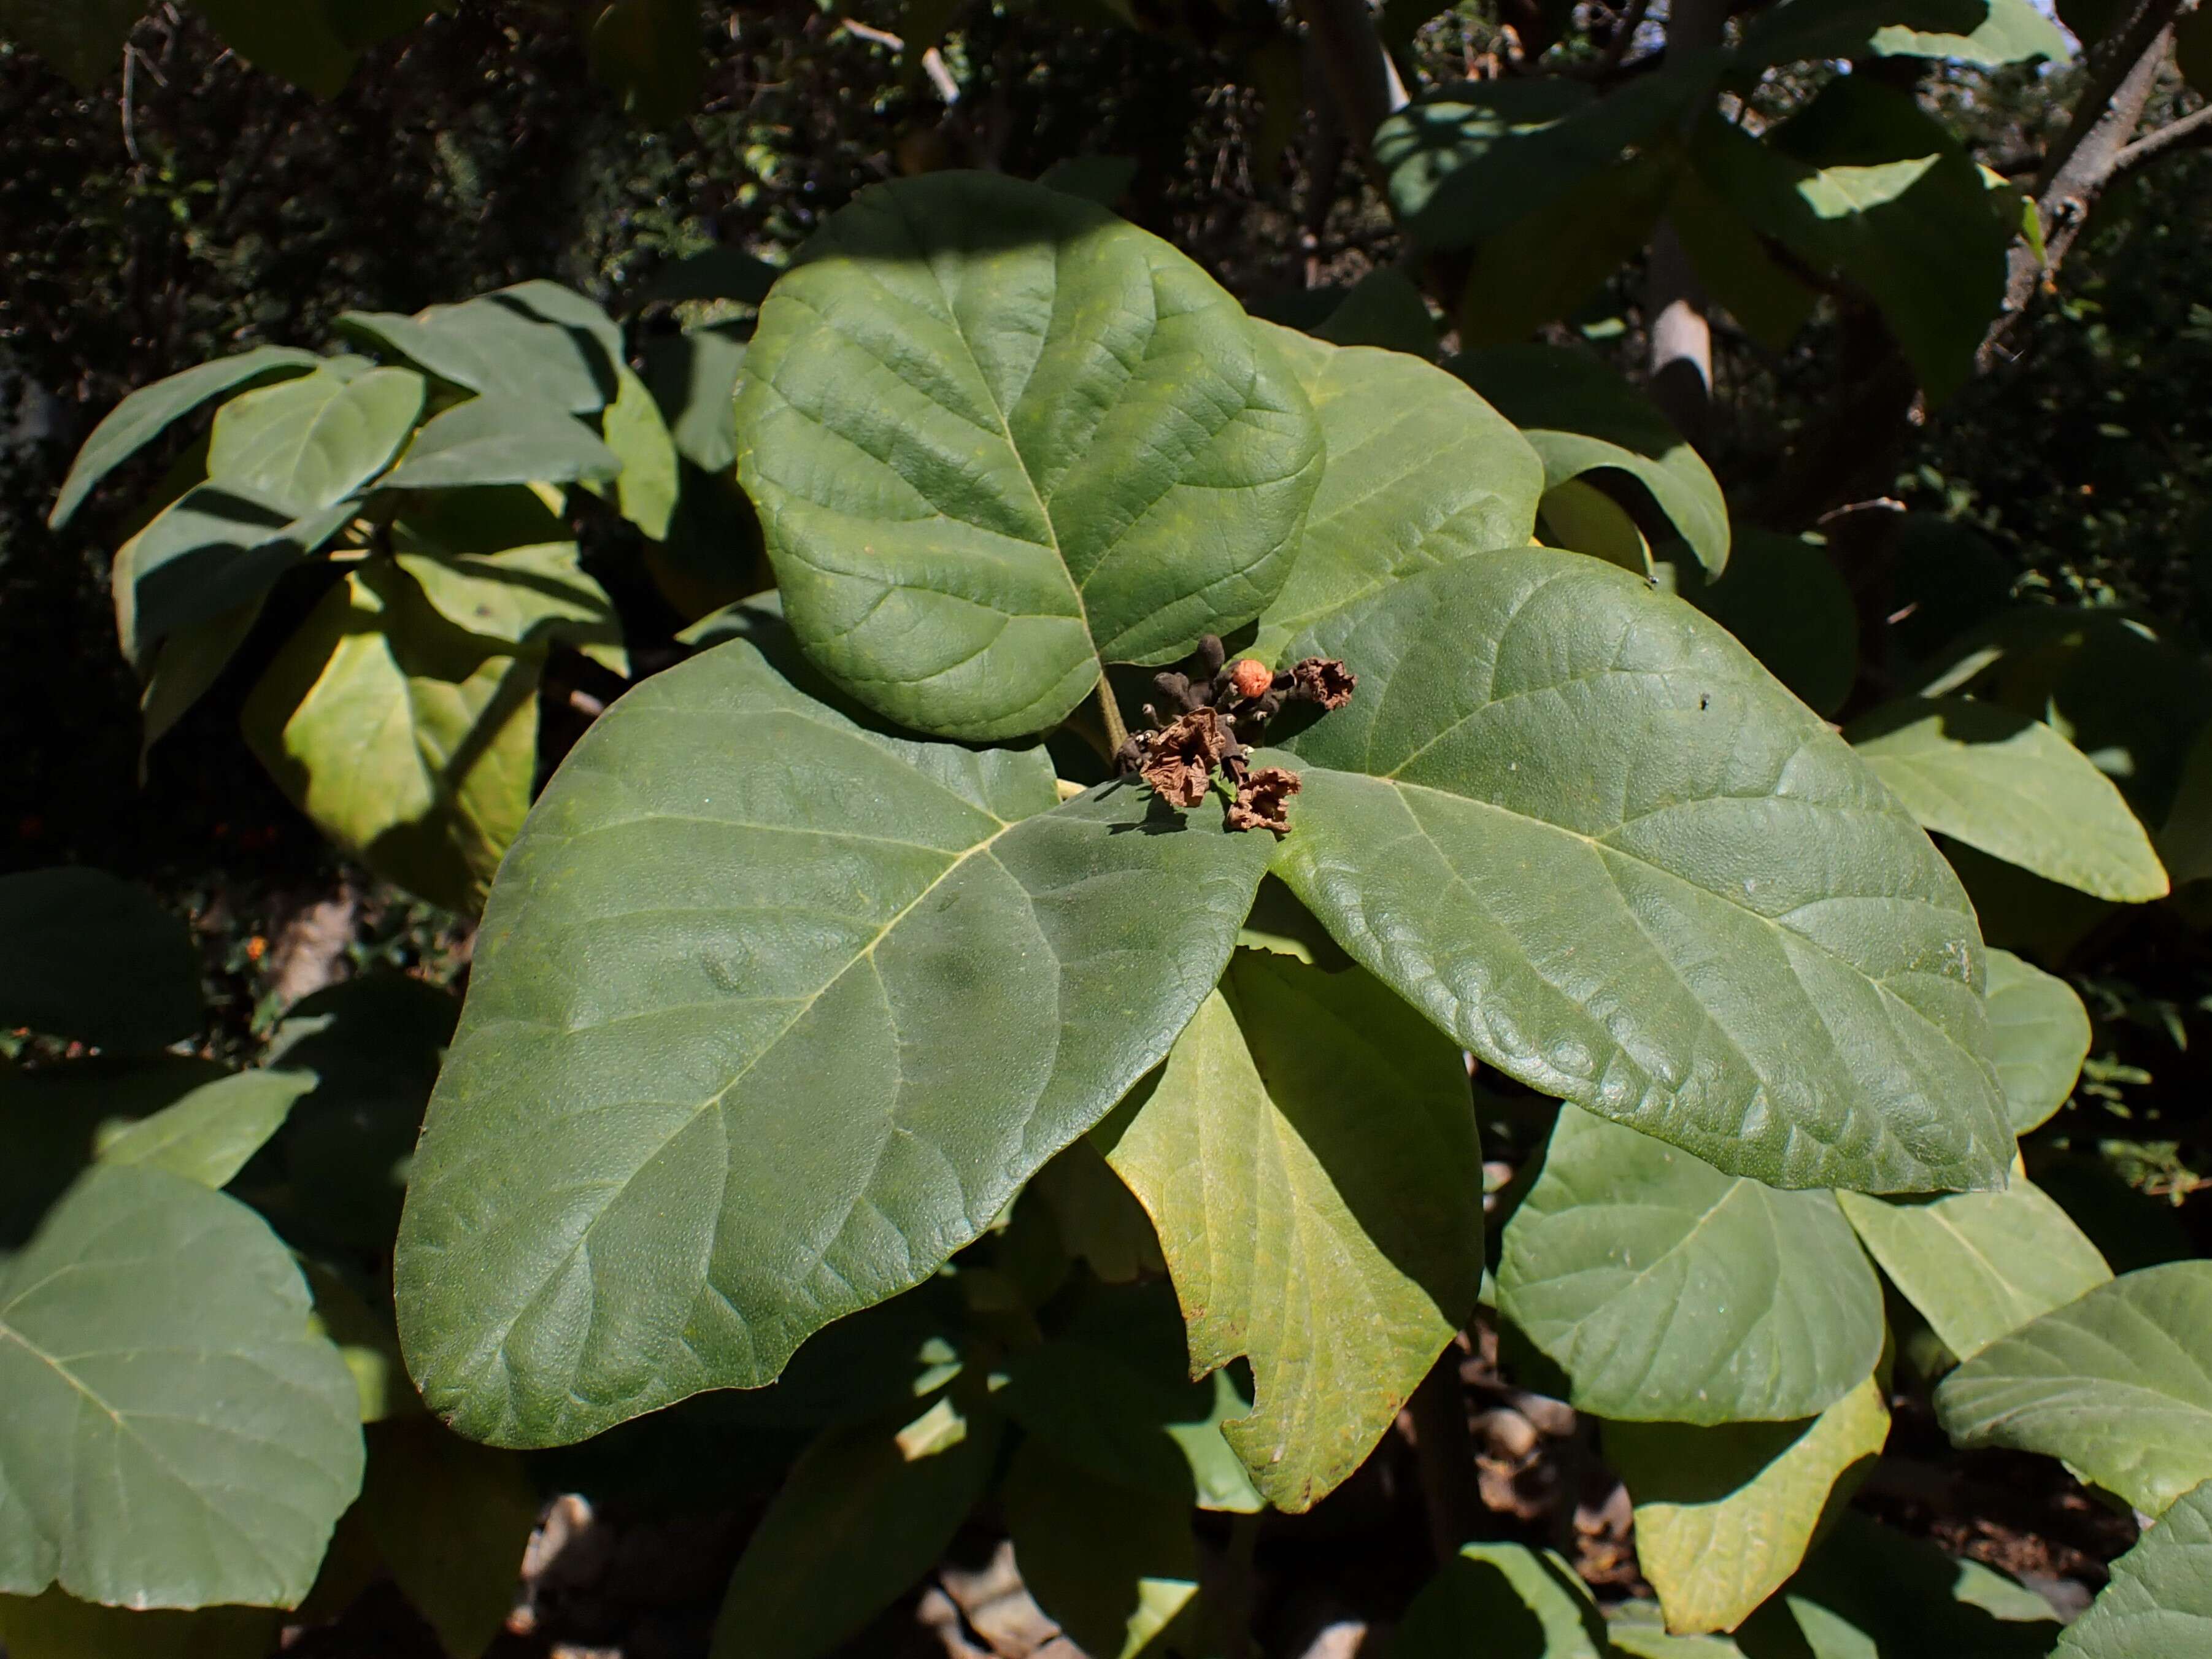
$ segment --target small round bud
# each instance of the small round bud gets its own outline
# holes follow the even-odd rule
[[[1269,689],[1273,678],[1272,671],[1255,659],[1245,658],[1236,662],[1230,670],[1231,681],[1237,695],[1245,699],[1258,698]]]

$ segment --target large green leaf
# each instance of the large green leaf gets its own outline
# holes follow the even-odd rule
[[[1390,1643],[1391,1659],[1457,1659],[1478,1652],[1486,1659],[1612,1659],[1603,1625],[1586,1588],[1571,1567],[1554,1553],[1510,1543],[1470,1543],[1443,1565],[1415,1597]]]
[[[2163,896],[2168,879],[2142,827],[2109,778],[2048,725],[1998,704],[1948,696],[1936,701],[1908,697],[1855,720],[1845,734],[1872,768],[1925,826],[2045,877],[2105,898],[2136,902]]]
[[[1133,1659],[1160,1644],[1180,1619],[1194,1622],[1199,1584],[1198,1553],[1188,1506],[1154,1492],[1133,1489],[1061,1462],[1028,1440],[1016,1455],[1001,1495],[1022,1584],[1082,1652],[1097,1659]]]
[[[2064,33],[2029,0],[1790,0],[1756,18],[1745,33],[1739,56],[1750,67],[1811,58],[1850,58],[1894,57],[1950,58],[1986,68],[2043,58],[2062,64],[2072,55]]]
[[[188,928],[144,890],[98,870],[64,866],[0,876],[0,1027],[21,1028],[118,1053],[150,1053],[194,1033],[202,1023],[198,958]]]
[[[1598,97],[1581,81],[1559,76],[1455,83],[1437,88],[1388,118],[1376,132],[1374,149],[1398,221],[1416,244],[1425,248],[1462,248],[1493,234],[1549,204],[1635,145],[1675,122],[1710,91],[1719,64],[1715,55],[1685,58]]]
[[[1193,1368],[1209,1370],[1243,1354],[1252,1362],[1257,1408],[1224,1428],[1263,1496],[1281,1510],[1307,1510],[1359,1467],[1474,1305],[1481,1276],[1480,1158],[1464,1064],[1457,1049],[1375,980],[1355,970],[1333,975],[1271,952],[1241,951],[1175,1047],[1157,1086],[1115,1134],[1108,1158],[1151,1214],[1188,1323]]]
[[[1702,1425],[1803,1419],[1826,1410],[1874,1371],[1885,1337],[1881,1287],[1831,1193],[1784,1191],[1726,1176],[1677,1148],[1563,1105],[1540,1175],[1505,1227],[1497,1272],[1498,1309],[1567,1375],[1576,1406],[1615,1419]]]
[[[573,292],[541,280],[518,285],[458,304],[432,307],[412,316],[386,313],[346,313],[336,319],[339,330],[408,361],[448,382],[513,404],[529,405],[545,413],[592,414],[605,407],[616,396],[615,372],[620,359],[620,335],[599,308]]]
[[[1796,1571],[1825,1516],[1844,1500],[1886,1443],[1890,1424],[1880,1380],[1870,1376],[1810,1422],[1711,1425],[1619,1423],[1604,1429],[1604,1454],[1632,1493],[1637,1556],[1641,1571],[1658,1595],[1670,1630],[1688,1634],[1733,1629]]]
[[[373,368],[361,357],[339,357],[326,361],[306,376],[246,392],[218,410],[212,428],[207,464],[210,478],[279,506],[294,518],[330,506],[349,496],[388,465],[420,416],[427,389],[422,377],[409,369]]]
[[[103,1168],[88,1174],[58,1205],[26,1248],[0,1273],[0,1590],[33,1595],[52,1583],[84,1600],[144,1607],[229,1602],[290,1607],[306,1595],[337,1515],[352,1501],[363,1468],[356,1385],[335,1348],[308,1332],[308,1295],[289,1252],[250,1210],[188,1180],[153,1169]]]
[[[897,1414],[825,1432],[799,1459],[751,1536],[732,1579],[716,1621],[710,1659],[818,1659],[858,1632],[935,1564],[992,1474],[998,1435],[995,1418],[969,1416],[955,1436],[939,1432],[923,1441],[901,1432]]]
[[[2038,1316],[2071,1301],[2112,1277],[2105,1259],[2059,1206],[2015,1170],[2010,1188],[2001,1193],[1957,1194],[1925,1200],[1889,1200],[1848,1192],[1838,1194],[1847,1217],[1877,1262],[1951,1351],[1964,1360]]]
[[[380,482],[386,489],[414,489],[528,483],[614,479],[623,470],[622,459],[588,428],[550,405],[501,393],[489,393],[468,400],[433,418],[422,427],[395,469]]]
[[[277,783],[332,841],[389,880],[450,909],[476,910],[528,806],[536,763],[538,658],[459,629],[440,614],[409,574],[386,562],[364,562],[332,589],[279,653],[246,701],[240,720],[249,744]]]
[[[1706,464],[1647,398],[1607,365],[1583,351],[1545,345],[1503,345],[1468,353],[1449,367],[1522,430],[1543,462],[1547,489],[1600,468],[1626,472],[1644,489],[1709,571],[1720,572],[1729,557],[1730,534],[1725,498]]]
[[[1255,617],[1285,585],[1322,465],[1319,422],[1275,348],[1199,267],[1165,244],[1076,197],[996,176],[945,172],[872,188],[832,219],[764,302],[738,401],[740,476],[759,511],[792,626],[816,664],[853,696],[908,726],[968,739],[1018,736],[1054,726],[1098,683],[1103,661],[1164,663]]]
[[[1954,137],[1905,94],[1853,75],[1833,79],[1809,106],[1760,139],[1717,118],[1699,125],[1695,149],[1697,164],[1707,184],[1758,228],[1818,269],[1838,274],[1869,295],[1932,400],[1946,398],[1972,375],[1977,349],[2002,301],[2006,252],[2017,228],[1995,210],[1976,165]]]
[[[1917,1191],[2000,1184],[2013,1143],[1988,1062],[1979,943],[1965,895],[1923,832],[1842,742],[1716,626],[1630,574],[1578,555],[1532,548],[1494,552],[1402,580],[1355,618],[1327,622],[1292,649],[1344,659],[1361,680],[1352,704],[1291,739],[1305,786],[1274,867],[1349,952],[1480,1056],[1525,1082],[1682,1146],[1724,1170],[1784,1186]]]
[[[1528,544],[1544,482],[1543,465],[1518,432],[1458,380],[1405,353],[1331,344],[1264,323],[1319,416],[1328,459],[1309,516],[1302,549],[1286,584],[1261,615],[1253,653],[1272,664],[1291,638],[1327,617],[1358,604],[1405,575],[1489,549]]]
[[[279,579],[333,539],[359,510],[357,503],[344,501],[312,509],[296,519],[274,501],[248,495],[233,484],[209,483],[188,489],[118,550],[111,572],[118,634],[125,655],[143,671],[158,646],[172,635],[231,616],[244,606],[257,605]]]
[[[1988,1011],[1995,1066],[2015,1134],[2025,1134],[2049,1119],[2069,1098],[2092,1040],[2091,1023],[2080,999],[2066,982],[2035,968],[2008,951],[1993,949],[1988,951]]]
[[[1960,1446],[1994,1444],[2060,1457],[2082,1478],[2117,1493],[2146,1513],[2157,1514],[2190,1488],[2212,1477],[2212,1261],[2191,1261],[2145,1268],[2106,1283],[1992,1344],[1946,1377],[1936,1395],[1939,1420]]]
[[[1095,1122],[1161,1057],[1220,974],[1268,853],[1265,837],[1227,834],[1210,811],[1184,819],[1132,787],[1111,785],[1059,805],[1042,751],[980,751],[878,736],[791,686],[750,642],[738,639],[645,682],[597,721],[562,767],[509,855],[480,936],[469,1002],[427,1120],[398,1244],[401,1329],[425,1396],[472,1437],[520,1444],[572,1440],[702,1389],[766,1384],[811,1331],[919,1282],[986,1227],[1037,1166]]]
[[[89,493],[106,475],[178,420],[216,395],[276,378],[306,374],[322,362],[313,353],[292,348],[260,347],[236,356],[198,365],[134,392],[101,421],[81,448],[60,489],[48,520],[50,528],[60,529]]]
[[[2066,1631],[2055,1651],[2067,1659],[2171,1659],[2212,1652],[2212,1481],[2180,1498],[2134,1547],[2111,1565],[2112,1580],[2085,1614]]]

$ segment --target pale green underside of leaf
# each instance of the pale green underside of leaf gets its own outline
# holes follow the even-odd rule
[[[1532,549],[1497,551],[1404,580],[1354,617],[1323,624],[1292,650],[1345,659],[1361,679],[1352,703],[1289,740],[1305,783],[1274,867],[1350,953],[1479,1056],[1526,1083],[1686,1148],[1721,1169],[1784,1186],[1918,1191],[2000,1185],[2013,1143],[1988,1060],[1980,942],[1965,893],[1918,827],[1838,739],[1717,626],[1628,574],[1575,554]]]
[[[1404,352],[1336,345],[1271,325],[1256,324],[1281,351],[1318,416],[1328,459],[1309,515],[1301,550],[1286,584],[1262,614],[1251,653],[1273,665],[1291,640],[1327,617],[1366,599],[1402,577],[1471,554],[1529,544],[1544,477],[1542,463],[1516,430],[1457,378]]]
[[[252,1212],[193,1182],[155,1169],[101,1168],[87,1174],[49,1214],[33,1240],[0,1272],[0,1590],[34,1595],[52,1582],[83,1600],[144,1607],[229,1602],[291,1607],[307,1593],[336,1518],[354,1498],[363,1468],[356,1385],[335,1348],[308,1331],[309,1299],[289,1253]]]
[[[2060,1207],[2015,1169],[2009,1188],[2001,1193],[1957,1194],[1924,1201],[1894,1202],[1850,1192],[1838,1194],[1848,1218],[1882,1269],[1954,1354],[1963,1360],[2044,1314],[2069,1303],[2112,1277],[2102,1255]]]
[[[459,629],[441,616],[409,573],[374,562],[358,568],[329,592],[272,661],[240,714],[246,741],[278,784],[331,839],[386,878],[434,902],[465,913],[477,909],[527,809],[537,758],[537,691],[541,657]]]
[[[2069,1098],[2093,1036],[2087,1010],[2070,986],[2005,951],[1992,949],[1988,951],[1988,1010],[1994,1063],[2014,1133],[2024,1135],[2049,1119]]]
[[[2052,880],[2115,901],[2142,902],[2165,896],[2169,884],[2148,836],[2111,781],[2050,726],[1993,705],[1949,698],[1892,704],[1855,724],[1850,735],[1859,753],[1925,826]]]
[[[2078,1474],[2151,1515],[2161,1512],[2185,1492],[2212,1477],[2212,1261],[2188,1261],[2142,1269],[2103,1285],[1995,1343],[1946,1377],[1936,1395],[1939,1420],[1961,1446],[1995,1444],[2061,1458]]]
[[[1108,1158],[1151,1214],[1188,1323],[1192,1365],[1202,1372],[1248,1355],[1253,1366],[1256,1410],[1223,1426],[1263,1497],[1282,1510],[1306,1510],[1358,1468],[1474,1304],[1481,1273],[1480,1159],[1464,1066],[1457,1050],[1382,987],[1357,969],[1333,975],[1273,953],[1242,951],[1177,1042],[1157,1087],[1118,1134]]]
[[[1706,1425],[1802,1419],[1824,1411],[1872,1372],[1882,1348],[1884,1325],[1880,1285],[1830,1193],[1784,1191],[1724,1175],[1681,1150],[1563,1105],[1540,1173],[1505,1228],[1497,1275],[1498,1308],[1569,1376],[1572,1404],[1613,1419]]]
[[[313,353],[293,348],[260,347],[239,355],[195,366],[133,392],[100,422],[81,449],[57,497],[48,521],[50,528],[59,529],[100,480],[178,419],[223,392],[282,375],[300,375],[314,368],[320,361]]]
[[[978,1415],[969,1418],[963,1436],[924,1455],[907,1458],[895,1437],[901,1425],[894,1419],[875,1419],[830,1430],[798,1461],[746,1545],[717,1618],[709,1659],[817,1659],[857,1633],[935,1564],[991,1474],[998,1437],[997,1419]]]
[[[1878,1455],[1888,1435],[1889,1418],[1880,1382],[1870,1376],[1810,1423],[1695,1426],[1675,1424],[1613,1424],[1604,1430],[1604,1453],[1632,1495],[1636,1550],[1642,1571],[1659,1595],[1670,1631],[1686,1634],[1732,1630],[1796,1571],[1827,1509],[1857,1483],[1846,1474]]]
[[[832,221],[763,305],[738,403],[740,477],[757,506],[791,624],[815,664],[852,696],[915,729],[975,740],[1048,730],[1097,684],[1103,661],[1164,662],[1256,617],[1286,580],[1323,462],[1319,426],[1297,381],[1231,298],[1181,253],[1079,198],[1003,178],[937,173],[866,191]]]
[[[2212,1652],[2212,1483],[2206,1483],[2179,1499],[2136,1547],[2112,1565],[2112,1581],[2081,1618],[2067,1630],[2055,1651],[2064,1659],[2175,1659]]]
[[[1055,808],[1051,767],[1039,750],[978,751],[873,735],[791,687],[747,641],[733,641],[644,683],[596,723],[554,779],[510,854],[488,910],[464,1019],[429,1110],[398,1247],[402,1337],[425,1397],[471,1436],[512,1444],[571,1441],[704,1388],[765,1385],[814,1329],[919,1282],[989,1224],[1036,1167],[1097,1121],[1164,1053],[1220,973],[1267,855],[1261,837],[1226,835],[1210,811],[1178,818],[1131,787],[1107,787]]]

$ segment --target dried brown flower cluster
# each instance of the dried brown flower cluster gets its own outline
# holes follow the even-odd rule
[[[1224,664],[1225,651],[1219,639],[1207,635],[1182,666],[1154,676],[1161,702],[1181,712],[1168,719],[1155,703],[1144,706],[1149,728],[1132,735],[1116,759],[1123,774],[1138,774],[1164,801],[1188,811],[1205,799],[1217,769],[1233,790],[1224,817],[1230,830],[1267,829],[1279,837],[1288,831],[1287,801],[1303,787],[1297,774],[1279,767],[1249,768],[1249,738],[1256,739],[1267,721],[1288,702],[1310,702],[1330,712],[1349,702],[1357,679],[1340,661],[1316,658],[1304,659],[1279,674],[1251,657]]]

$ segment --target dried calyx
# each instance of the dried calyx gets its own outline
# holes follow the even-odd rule
[[[1137,775],[1164,799],[1182,809],[1194,807],[1206,796],[1217,769],[1233,791],[1224,815],[1231,831],[1266,828],[1279,837],[1287,831],[1287,802],[1302,787],[1297,774],[1279,767],[1250,768],[1249,751],[1267,723],[1289,702],[1310,702],[1330,712],[1349,702],[1357,680],[1340,661],[1310,657],[1279,673],[1251,657],[1228,663],[1221,641],[1207,635],[1184,664],[1154,676],[1159,702],[1143,707],[1148,727],[1131,735],[1115,759],[1121,773]]]

